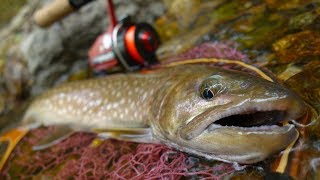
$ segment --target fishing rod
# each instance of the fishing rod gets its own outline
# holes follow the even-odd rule
[[[114,6],[112,0],[107,0],[107,11],[110,23],[110,25],[105,32],[98,37],[91,47],[88,53],[90,66],[93,70],[95,74],[103,74],[107,71],[118,65],[122,66],[127,71],[134,71],[158,62],[155,53],[160,44],[160,39],[155,29],[149,24],[144,22],[140,23],[134,23],[129,16],[126,17],[118,21],[115,14]],[[41,27],[47,27],[66,16],[79,9],[93,0],[56,0],[34,13],[34,22]]]
[[[92,1],[94,0],[54,0],[54,1],[40,9],[41,10],[36,11],[33,17],[36,24],[41,27],[47,27],[54,23],[55,22],[60,20],[66,16],[79,9],[83,6]]]

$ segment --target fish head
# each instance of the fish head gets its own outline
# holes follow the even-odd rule
[[[304,103],[299,96],[281,85],[243,72],[213,68],[199,68],[199,70],[180,77],[174,77],[180,81],[173,85],[161,101],[157,121],[154,125],[155,133],[160,136],[164,143],[182,150],[211,159],[217,159],[248,164],[258,162],[263,160],[272,154],[280,151],[284,149],[297,138],[298,133],[293,125],[287,122],[302,117],[306,110]]]

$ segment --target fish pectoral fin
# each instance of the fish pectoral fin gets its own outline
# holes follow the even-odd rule
[[[1,173],[2,169],[4,166],[10,155],[16,146],[20,141],[29,131],[29,129],[28,128],[24,128],[20,127],[22,128],[16,128],[12,130],[1,136],[0,137],[0,171]]]
[[[32,147],[32,150],[36,151],[45,149],[53,146],[61,142],[71,136],[71,135],[76,132],[68,126],[61,125],[59,126],[55,126],[53,132],[49,133],[51,134],[41,139],[38,144]]]
[[[110,138],[119,140],[123,141],[127,141],[141,143],[159,143],[151,136],[153,135],[145,134],[122,134],[106,132],[100,132],[102,133],[98,133],[98,137],[102,138],[103,139],[108,139]]]
[[[159,143],[153,137],[152,133],[150,128],[120,128],[118,129],[95,129],[94,132],[96,132],[100,138],[104,139],[108,139],[111,138],[119,140],[135,142],[142,143]]]

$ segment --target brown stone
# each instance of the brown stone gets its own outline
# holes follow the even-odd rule
[[[303,60],[303,58],[318,56],[320,55],[320,33],[312,31],[306,30],[308,31],[304,31],[294,34],[292,34],[288,35],[274,43],[272,46],[273,51],[276,53],[277,58],[278,58],[280,63],[288,63]]]

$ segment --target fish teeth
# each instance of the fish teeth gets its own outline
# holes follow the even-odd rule
[[[261,126],[247,127],[230,126],[224,126],[217,124],[213,124],[215,123],[211,124],[208,128],[209,131],[212,131],[216,129],[225,128],[230,128],[242,130],[249,131],[262,131],[271,130],[277,128],[281,127],[280,126],[274,125],[265,125]]]
[[[222,125],[216,124],[212,123],[214,124],[211,124],[208,128],[209,131],[214,131],[212,130],[218,129],[224,127]]]
[[[219,129],[232,129],[237,130],[239,135],[250,134],[275,134],[290,131],[293,127],[294,129],[294,125],[289,124],[284,126],[272,125],[267,125],[251,127],[247,127],[229,126],[224,126],[217,124],[211,124],[207,129],[208,133],[209,132]]]

